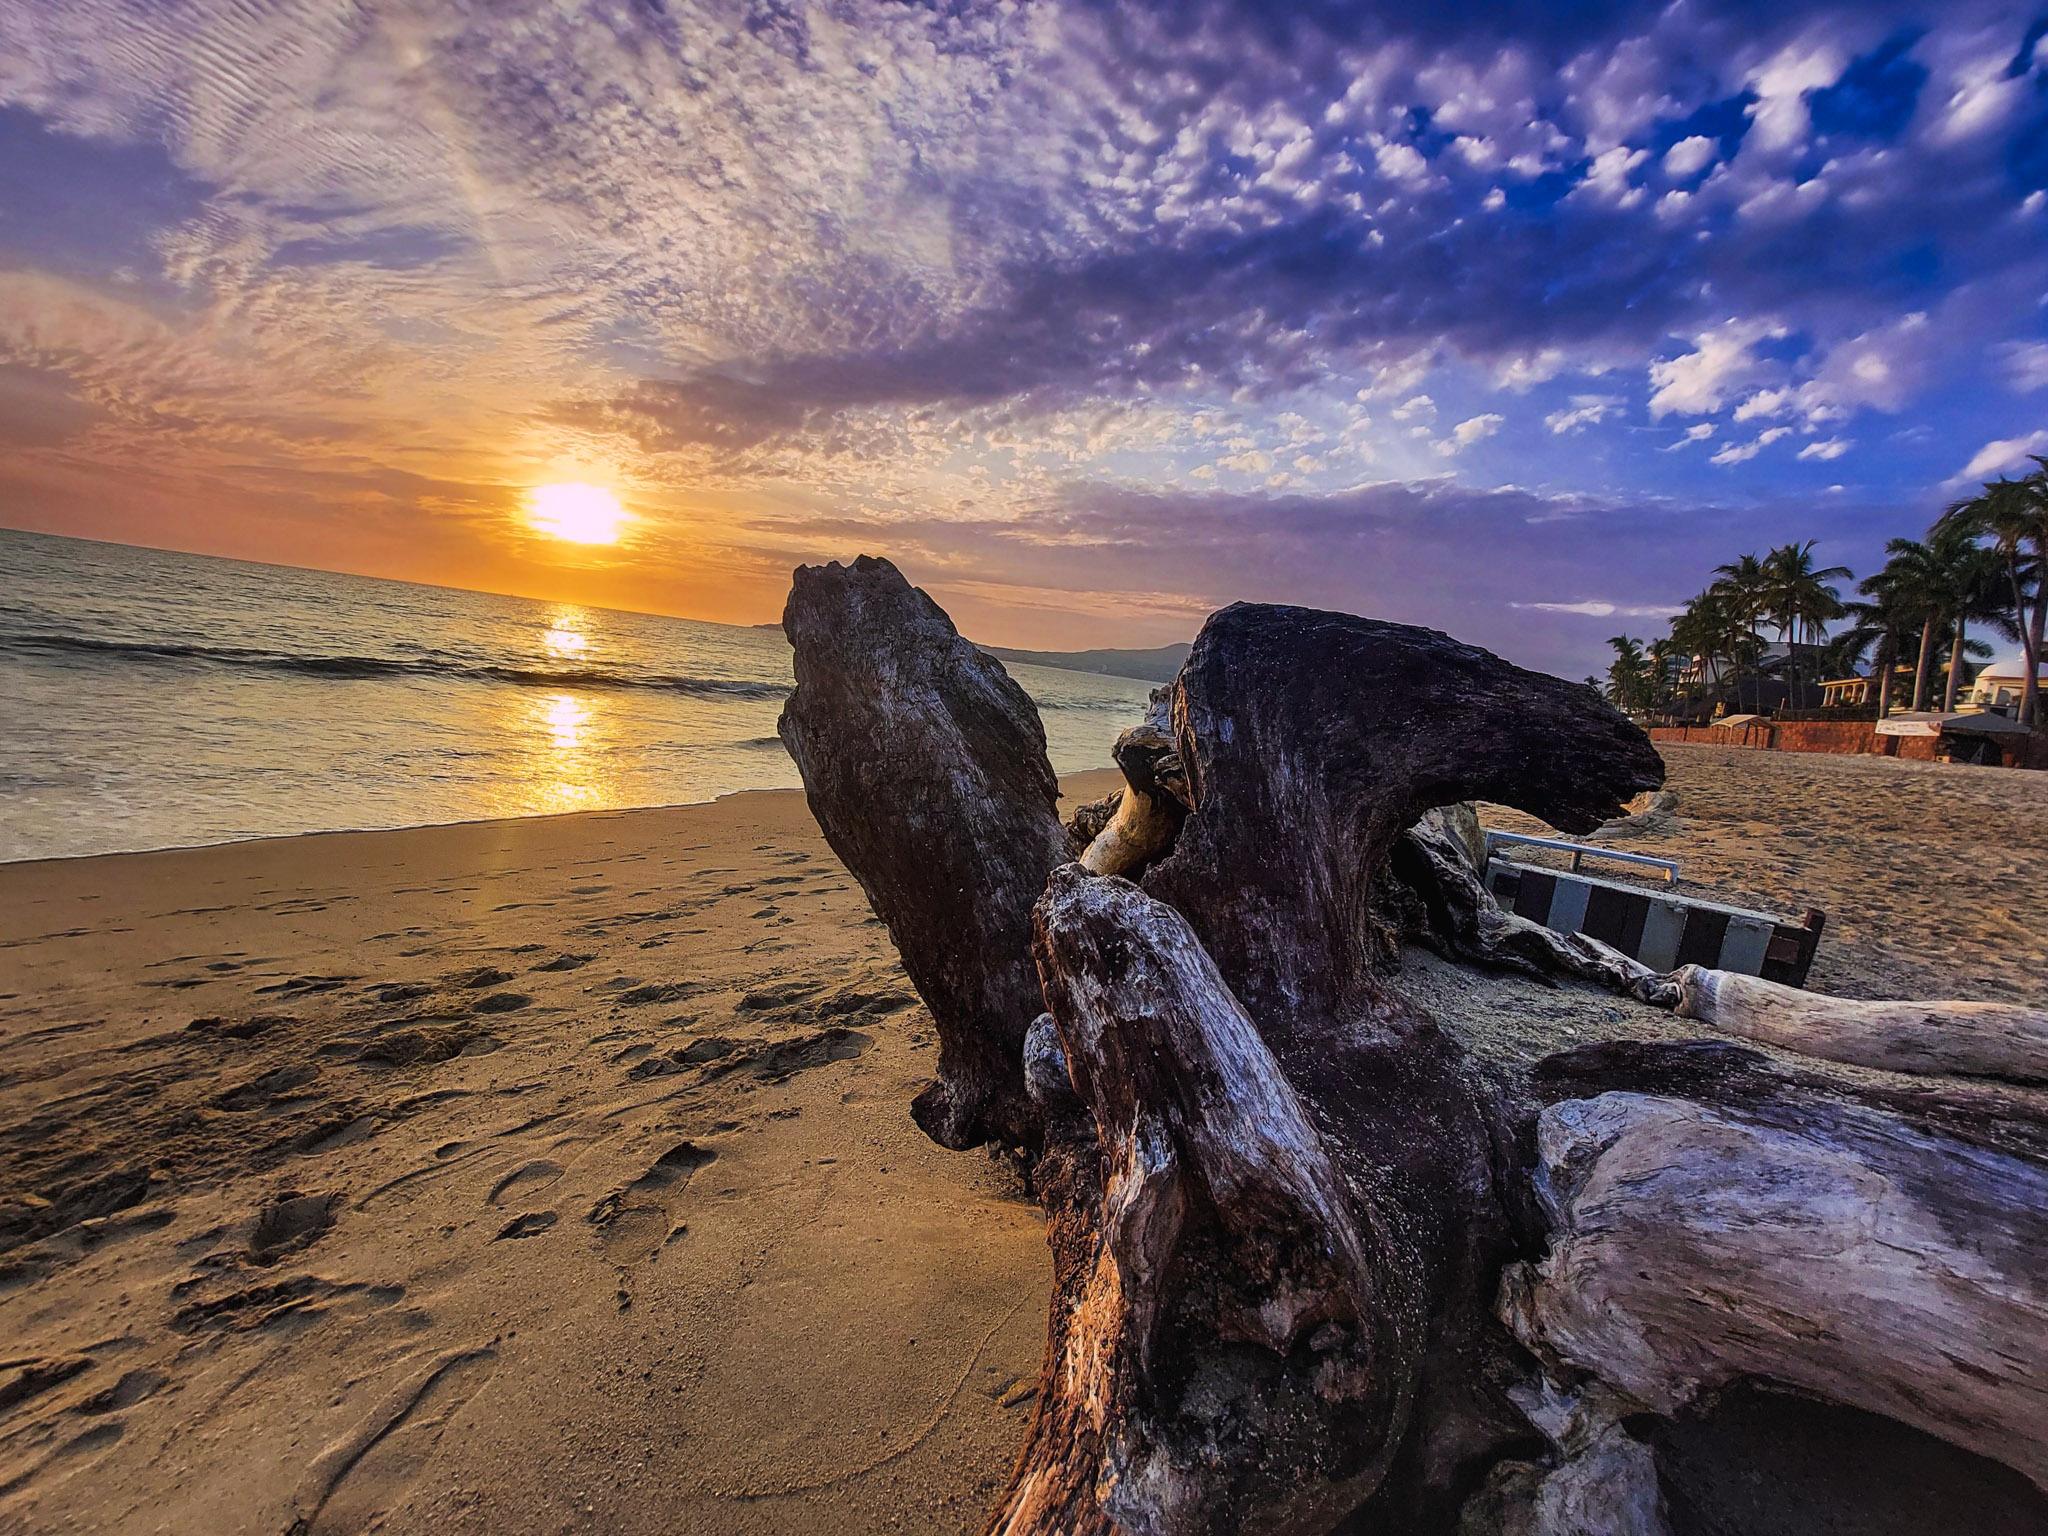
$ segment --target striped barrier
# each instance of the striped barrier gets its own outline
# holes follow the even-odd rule
[[[1665,974],[1686,963],[1760,977],[1794,986],[1803,986],[1824,924],[1824,914],[1810,909],[1799,922],[1691,897],[1618,883],[1575,872],[1521,865],[1497,856],[1489,861],[1485,882],[1501,907],[1558,931],[1585,933]]]

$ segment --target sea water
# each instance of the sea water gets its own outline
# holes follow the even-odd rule
[[[21,533],[0,532],[0,861],[199,844],[262,836],[706,801],[738,789],[795,787],[798,777],[774,730],[792,681],[791,653],[778,629],[738,627]],[[1008,669],[1038,703],[1056,770],[1104,767],[1117,732],[1141,717],[1149,687],[1141,681],[1014,664]]]

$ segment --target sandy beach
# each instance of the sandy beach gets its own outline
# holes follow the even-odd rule
[[[0,869],[0,1335],[0,1529],[251,1533],[393,1530],[861,1532],[972,1525],[1013,1458],[1041,1354],[1046,1263],[1039,1216],[1000,1165],[932,1147],[904,1112],[932,1059],[927,1026],[885,939],[794,792],[739,795],[710,806],[284,840]]]
[[[1040,1363],[1047,1267],[1038,1213],[998,1162],[939,1151],[910,1124],[905,1105],[931,1066],[929,1026],[876,923],[794,792],[744,794],[707,806],[336,835],[0,868],[0,1451],[0,1529],[28,1532],[861,1532],[971,1530],[1015,1455]],[[1815,987],[1869,995],[2040,996],[2048,803],[2037,775],[1680,746],[1667,752],[1676,809],[1615,834],[1682,859],[1687,885],[1777,908],[1828,911]],[[1520,1023],[1535,1036],[1626,1010],[1565,991]]]

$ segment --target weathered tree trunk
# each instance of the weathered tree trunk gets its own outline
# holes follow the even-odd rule
[[[1482,798],[1514,806],[1567,831],[1590,831],[1636,793],[1662,784],[1663,764],[1642,732],[1580,685],[1525,671],[1434,631],[1297,608],[1238,603],[1210,617],[1174,685],[1173,719],[1195,809],[1170,855],[1145,877],[1145,888],[1184,913],[1269,1040],[1283,1042],[1300,1026],[1319,1037],[1377,994],[1374,974],[1385,944],[1370,916],[1372,890],[1399,834],[1431,808]]]
[[[1024,1094],[1023,1035],[1042,1007],[1029,956],[1030,912],[1051,870],[1071,857],[1066,834],[1057,817],[1058,790],[1036,709],[997,662],[960,637],[944,612],[886,561],[863,557],[850,565],[799,568],[782,622],[794,650],[797,686],[778,725],[821,827],[889,929],[910,978],[934,1018],[940,1041],[939,1078],[913,1106],[919,1125],[939,1144],[960,1149],[993,1139],[1024,1144],[1036,1138],[1038,1117]]]
[[[1901,1086],[1782,1067],[1733,1044],[1609,1045],[1528,1062],[1463,1043],[1404,999],[1387,965],[1404,936],[1486,964],[1578,977],[1669,1006],[1680,988],[1604,946],[1501,914],[1477,879],[1469,814],[1432,809],[1484,797],[1585,832],[1662,777],[1643,735],[1581,687],[1528,673],[1431,632],[1306,610],[1238,605],[1211,618],[1155,719],[1118,744],[1132,821],[1098,828],[1077,865],[1035,765],[1020,787],[994,771],[994,752],[1044,757],[980,657],[888,568],[867,562],[858,580],[801,572],[791,610],[800,684],[786,723],[821,821],[888,921],[947,1036],[942,1070],[978,1088],[976,1120],[1038,1150],[1032,1181],[1048,1209],[1055,1278],[1044,1380],[1026,1446],[989,1529],[1011,1535],[1227,1536],[1252,1532],[1666,1533],[1656,1426],[1712,1409],[1715,1392],[1759,1380],[1890,1419],[2043,1479],[2048,1116],[2038,1093],[1924,1077]],[[1010,973],[1017,894],[1032,885],[1035,992]],[[1834,1037],[1913,1033],[1908,1022],[1830,1004]],[[889,795],[862,795],[850,780],[886,739],[898,752]],[[1002,729],[959,729],[957,700],[993,697]],[[1942,1491],[1965,1527],[1981,1480],[1947,1473]],[[1818,1025],[1784,1026],[1782,1008],[1766,1028],[1814,1053]],[[989,1008],[965,981],[973,965],[1006,978]],[[895,618],[834,625],[832,601]],[[875,648],[866,658],[817,655],[838,644]],[[1000,901],[1004,923],[960,902]]]
[[[1955,708],[1966,650],[1966,620],[1960,612],[1956,618],[1950,657],[1948,663],[1944,691],[1943,712],[1953,712]]]
[[[1677,1013],[1726,1033],[1819,1058],[1905,1073],[1985,1077],[2021,1083],[2048,1083],[2048,1009],[1996,1002],[1862,1001],[1829,997],[1750,976],[1687,965],[1673,975]]]
[[[1378,1481],[1413,1393],[1397,1319],[1414,1309],[1379,1290],[1391,1240],[1356,1196],[1279,1065],[1180,916],[1120,879],[1096,879],[1073,865],[1056,873],[1038,911],[1037,955],[1075,1089],[1093,1119],[1100,1173],[1086,1200],[1094,1229],[1060,1265],[1056,1359],[1049,1360],[1038,1428],[995,1530],[1046,1532],[1104,1517],[1132,1531],[1326,1529]],[[1252,1454],[1218,1456],[1224,1443]]]
[[[1911,708],[1913,712],[1925,711],[1929,686],[1934,640],[1935,618],[1930,614],[1923,622]]]
[[[1981,1096],[1967,1128],[1951,1117],[1945,1127],[1914,1113],[1910,1098],[1864,1103],[1856,1091],[1775,1074],[1758,1062],[1689,1093],[1617,1090],[1593,1093],[1583,1080],[1541,1114],[1536,1178],[1551,1236],[1547,1255],[1506,1275],[1501,1306],[1519,1337],[1559,1376],[1592,1377],[1623,1411],[1673,1415],[1739,1379],[1763,1379],[1914,1426],[2007,1465],[2048,1489],[2048,1174],[2041,1163],[2041,1119],[2030,1109],[2011,1121],[2012,1102]],[[1650,1050],[1623,1078],[1652,1079],[1674,1052]],[[1574,1067],[1565,1057],[1551,1071],[1568,1081]]]

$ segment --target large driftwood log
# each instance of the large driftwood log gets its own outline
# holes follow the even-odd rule
[[[1050,1487],[1094,1485],[1123,1528],[1150,1533],[1319,1528],[1385,1490],[1387,1503],[1447,1519],[1474,1465],[1529,1431],[1504,1389],[1514,1348],[1491,1312],[1496,1279],[1526,1221],[1527,1192],[1512,1180],[1514,1119],[1488,1075],[1376,978],[1387,937],[1374,905],[1374,882],[1404,826],[1432,806],[1491,794],[1570,826],[1596,824],[1662,775],[1648,743],[1583,689],[1526,673],[1430,632],[1305,610],[1238,605],[1207,624],[1172,695],[1177,751],[1193,810],[1144,884],[1180,913],[1112,884],[1114,901],[1061,875],[1040,911],[1040,971],[1078,1086],[1142,1061],[1154,1089],[1181,1064],[1199,1090],[1183,1090],[1175,1184],[1207,1191],[1230,1180],[1203,1160],[1240,1139],[1228,1126],[1187,1130],[1240,1097],[1262,1098],[1251,1064],[1269,1062],[1311,1124],[1335,1200],[1300,1207],[1318,1252],[1360,1255],[1358,1293],[1373,1298],[1370,1319],[1325,1320],[1320,1357],[1293,1338],[1246,1334],[1234,1296],[1289,1314],[1269,1259],[1247,1235],[1260,1225],[1212,1195],[1202,1200],[1198,1266],[1120,1265],[1107,1212],[1097,1245],[1057,1277],[1067,1322],[1059,1359],[1100,1359],[1102,1344],[1167,1311],[1183,1318],[1171,1366],[1139,1350],[1116,1377],[1123,1410],[1106,1442],[1075,1432],[1101,1388],[1062,1392],[1076,1372],[1057,1362],[1004,1529],[1058,1529],[1020,1521]],[[1095,1094],[1110,1188],[1125,1187],[1136,1135],[1113,1135]],[[1122,1032],[1173,1047],[1130,1048],[1096,1061]],[[1117,1271],[1116,1307],[1105,1306],[1104,1264]],[[1199,1046],[1205,1028],[1240,1045]],[[1543,764],[1523,779],[1508,764]]]
[[[938,1079],[913,1106],[919,1125],[939,1144],[959,1149],[992,1139],[1026,1144],[1035,1138],[1038,1118],[1023,1091],[1023,1035],[1042,1007],[1029,955],[1031,910],[1051,870],[1071,856],[1056,810],[1058,793],[1036,708],[997,662],[960,637],[944,611],[886,561],[863,557],[851,564],[799,568],[782,622],[793,647],[797,686],[778,725],[821,827],[887,926],[913,984],[933,1015],[941,1044]]]
[[[1688,965],[1674,974],[1677,1013],[1730,1034],[1819,1058],[1908,1073],[1986,1077],[2022,1083],[2048,1083],[2048,1009],[1996,1002],[1865,1001],[1830,997],[1749,976]]]
[[[791,623],[801,678],[917,678],[907,693],[823,688],[791,705],[812,805],[945,1007],[948,1060],[977,1062],[979,1121],[1038,1149],[1033,1182],[1048,1209],[1055,1278],[1043,1390],[1016,1473],[990,1528],[1014,1536],[1219,1536],[1242,1532],[1503,1532],[1522,1536],[1749,1528],[1691,1487],[1688,1526],[1666,1521],[1662,1447],[1753,1381],[1792,1391],[1789,1423],[1823,1400],[2042,1476],[2042,1258],[2048,1113],[2026,1089],[1925,1078],[1904,1086],[1782,1067],[1738,1046],[1609,1044],[1527,1063],[1466,1046],[1404,1000],[1381,961],[1404,932],[1486,963],[1577,974],[1668,1005],[1677,989],[1613,953],[1510,921],[1480,889],[1454,815],[1422,818],[1433,806],[1482,797],[1517,805],[1567,830],[1586,830],[1660,777],[1647,741],[1582,688],[1526,673],[1430,632],[1299,610],[1238,606],[1211,619],[1170,696],[1173,744],[1126,768],[1125,801],[1175,774],[1159,818],[1092,866],[1128,868],[1141,887],[1067,865],[1042,779],[1001,780],[1002,815],[978,808],[1000,740],[1043,762],[1032,732],[949,729],[950,698],[990,693],[985,661],[911,602],[906,636],[879,624]],[[1034,880],[1036,996],[1008,974],[1012,923],[975,927],[973,961],[1007,976],[990,1009],[934,958],[988,878],[960,868],[963,848],[995,861],[1004,913]],[[927,815],[853,794],[825,732],[850,728],[868,748],[889,733],[865,713],[916,717],[898,796]],[[1991,1481],[1947,1450],[1940,1496],[1965,1527]],[[1859,1488],[1793,1467],[1827,1497],[1817,1507],[1855,1507]],[[2024,1523],[2048,1507],[2023,1483],[1997,1493]],[[988,843],[991,827],[1029,826],[1028,855]],[[874,647],[871,657],[805,657],[823,643]],[[847,599],[803,574],[818,607]],[[959,871],[942,882],[906,878],[921,865]]]

